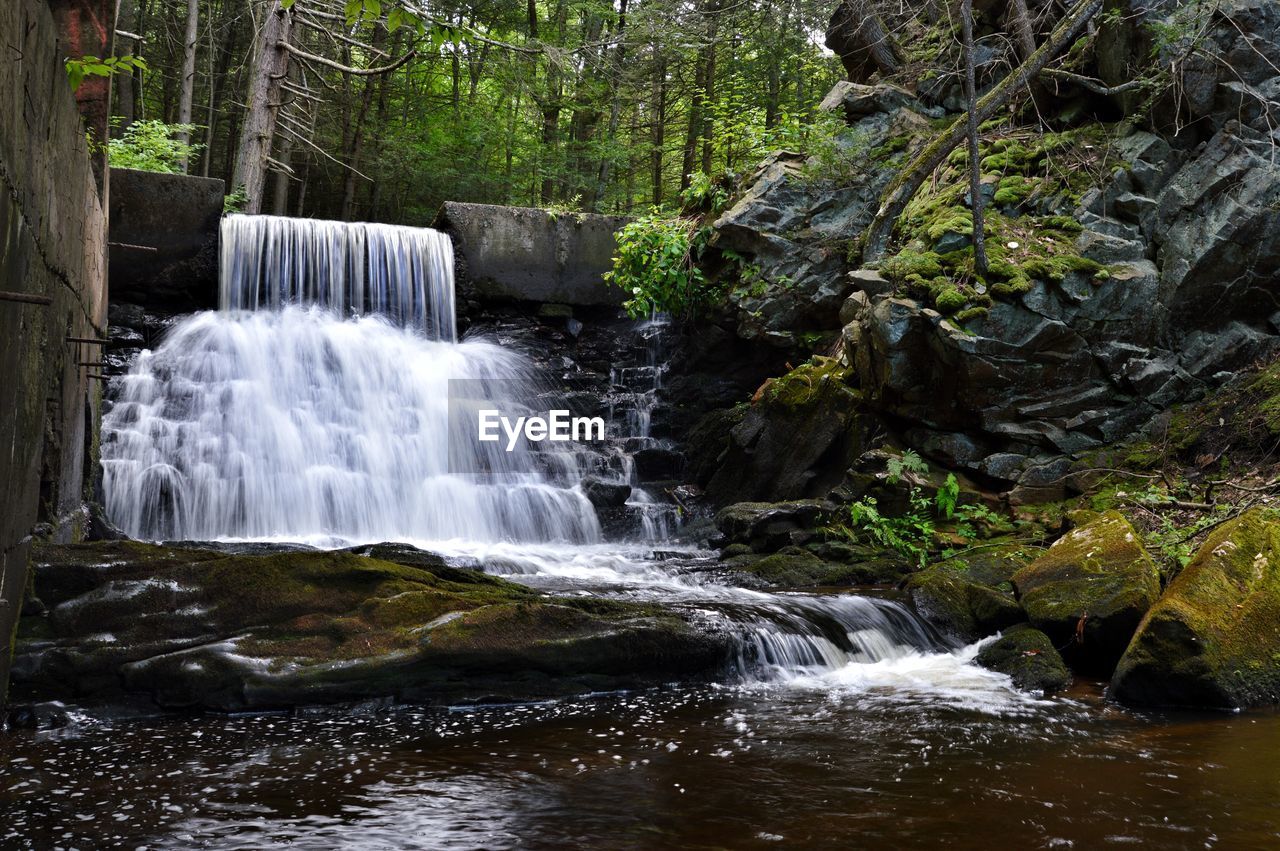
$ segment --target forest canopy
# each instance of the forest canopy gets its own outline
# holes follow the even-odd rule
[[[821,44],[833,4],[827,0],[489,0],[426,3],[416,0],[122,0],[116,53],[145,60],[115,72],[117,135],[142,120],[194,126],[178,134],[192,145],[188,172],[225,179],[232,194],[246,180],[243,147],[257,84],[271,87],[265,105],[277,113],[258,210],[316,217],[424,223],[445,199],[625,214],[678,201],[696,175],[742,174],[770,149],[801,146],[815,125],[817,103],[842,73],[839,60]],[[262,75],[254,66],[266,45],[287,39],[287,75]]]

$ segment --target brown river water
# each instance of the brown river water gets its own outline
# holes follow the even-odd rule
[[[63,730],[3,734],[0,745],[5,771],[0,796],[0,846],[7,848],[665,848],[1274,848],[1280,846],[1280,715],[1140,715],[1105,704],[1098,686],[1084,685],[1062,698],[971,706],[909,687],[829,688],[775,684],[733,687],[672,688],[530,705],[429,710],[374,708],[334,714],[110,720],[79,715]]]

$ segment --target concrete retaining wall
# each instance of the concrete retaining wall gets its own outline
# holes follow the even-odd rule
[[[475,298],[486,300],[550,302],[582,306],[619,306],[625,298],[620,289],[604,284],[601,276],[611,268],[615,246],[614,233],[627,221],[624,217],[587,214],[563,214],[554,216],[542,209],[445,202],[433,226],[451,233],[459,262],[460,280]]]
[[[166,174],[114,168],[110,173],[110,255],[109,274],[112,303],[126,302],[160,309],[186,311],[216,307],[219,222],[223,211],[224,181],[178,174]]]
[[[85,471],[96,468],[95,435],[101,389],[90,375],[100,370],[82,363],[97,361],[103,347],[70,339],[103,337],[106,329],[105,220],[82,124],[58,48],[59,31],[45,0],[8,0],[0,5],[0,45],[7,46],[0,81],[0,229],[0,703],[7,683],[13,633],[24,595],[30,539],[33,532],[66,542],[82,534]]]

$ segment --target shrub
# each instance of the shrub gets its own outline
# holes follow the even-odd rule
[[[108,145],[109,164],[113,168],[125,168],[164,173],[180,173],[183,169],[183,164],[204,146],[189,144],[174,137],[181,133],[191,134],[195,129],[193,125],[167,124],[157,120],[134,121],[119,138],[111,139]]]
[[[625,225],[616,235],[617,249],[612,270],[603,276],[606,281],[625,290],[630,295],[623,306],[634,319],[660,311],[689,318],[707,306],[715,295],[696,263],[706,243],[708,231],[689,219],[667,216],[656,210]]]

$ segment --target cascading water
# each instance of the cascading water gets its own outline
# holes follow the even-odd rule
[[[595,512],[573,483],[548,480],[523,444],[511,452],[461,432],[463,418],[450,416],[450,386],[540,386],[527,361],[517,353],[483,341],[454,342],[453,258],[449,238],[433,230],[255,216],[229,216],[222,227],[221,311],[196,314],[177,325],[155,352],[146,352],[113,388],[113,403],[103,422],[104,487],[108,514],[128,535],[153,539],[265,539],[311,541],[444,540],[552,542],[589,542],[600,538]],[[525,399],[505,398],[507,410],[525,405]],[[370,309],[378,315],[347,318]]]
[[[294,541],[326,546],[392,540],[417,544],[549,590],[659,600],[739,636],[738,672],[750,681],[822,684],[836,678],[963,682],[973,688],[1008,692],[1007,683],[968,664],[971,652],[953,648],[901,604],[871,597],[767,594],[708,582],[689,567],[706,555],[690,552],[683,565],[653,558],[652,543],[672,529],[672,512],[638,486],[629,451],[666,447],[650,436],[650,417],[661,381],[660,321],[637,325],[644,363],[614,372],[610,379],[611,436],[604,446],[551,452],[479,443],[450,406],[488,401],[513,413],[529,409],[545,387],[526,356],[491,342],[455,339],[452,247],[447,237],[432,230],[256,216],[229,216],[223,224],[221,311],[195,314],[174,326],[158,349],[141,354],[128,374],[114,381],[101,433],[107,514],[127,533],[138,538]],[[641,542],[604,542],[595,510],[582,491],[583,476],[600,475],[634,485],[627,508],[641,516]],[[459,380],[482,398],[449,393]]]
[[[452,244],[446,234],[431,229],[266,216],[231,215],[224,218],[221,229],[220,306],[223,311],[277,309],[289,304],[314,304],[343,313],[376,314],[402,326],[419,329],[436,340],[456,341]]]

